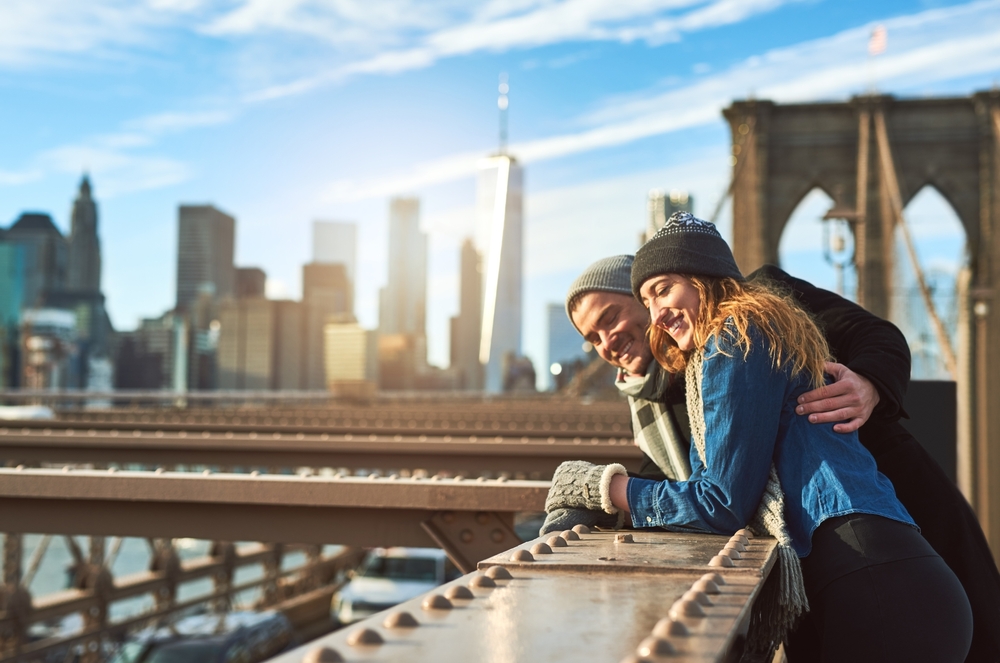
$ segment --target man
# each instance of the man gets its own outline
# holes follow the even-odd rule
[[[797,412],[813,423],[839,422],[833,428],[842,434],[858,430],[860,441],[872,453],[881,472],[893,482],[898,497],[921,528],[923,535],[955,572],[965,589],[974,612],[974,637],[967,661],[1000,662],[1000,577],[979,523],[964,497],[916,440],[897,421],[904,413],[901,402],[909,381],[910,355],[904,338],[896,327],[843,298],[791,276],[776,267],[767,266],[749,275],[750,280],[764,279],[784,287],[816,319],[839,363],[827,363],[827,370],[835,382],[800,396]],[[647,310],[632,296],[631,277],[632,256],[616,256],[595,262],[572,284],[565,302],[569,318],[602,359],[620,369],[617,385],[629,398],[636,441],[647,456],[638,476],[683,481],[691,473],[686,456],[676,449],[687,449],[689,435],[684,399],[683,376],[669,376],[653,361],[646,334],[649,321]],[[575,521],[615,525],[613,515],[573,509],[550,513],[544,528],[551,532]],[[807,619],[801,630],[810,629]]]

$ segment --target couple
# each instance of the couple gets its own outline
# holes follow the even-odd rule
[[[679,212],[634,257],[618,256],[594,263],[572,285],[566,301],[569,318],[602,358],[620,369],[617,385],[629,397],[636,440],[648,458],[639,475],[628,475],[621,465],[595,466],[577,461],[562,464],[553,478],[543,533],[582,524],[615,527],[623,525],[730,534],[745,526],[779,541],[779,568],[772,575],[781,585],[751,628],[751,644],[759,651],[770,651],[784,641],[789,661],[999,661],[1000,653],[1000,578],[974,514],[952,483],[898,422],[909,375],[909,351],[897,328],[841,298],[768,266],[745,279],[715,226]]]

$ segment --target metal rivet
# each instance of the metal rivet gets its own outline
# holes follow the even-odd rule
[[[463,529],[459,535],[461,541],[467,544],[472,542],[475,537],[472,531],[468,529]]]
[[[620,533],[615,535],[615,543],[633,543],[634,541],[633,535],[629,533]]]
[[[753,534],[748,528],[744,528],[737,531],[734,535],[739,535],[744,537],[749,540],[754,538]]]
[[[703,578],[697,581],[692,585],[692,589],[709,594],[720,594],[721,590],[717,584],[711,580]]]
[[[445,511],[441,513],[442,519],[445,523],[453,523],[455,519],[455,515],[453,511]]]
[[[572,530],[578,534],[589,534],[591,531],[588,526],[581,524],[573,526]]]
[[[302,663],[341,663],[345,660],[338,652],[328,647],[320,647],[310,651],[302,658]]]
[[[478,588],[492,588],[497,586],[493,579],[485,575],[475,575],[470,581],[470,586]],[[503,568],[501,567],[491,567],[494,568]]]
[[[203,475],[207,476],[212,474],[211,470],[206,468],[202,471],[202,475]]]
[[[446,591],[445,596],[449,599],[473,599],[474,597],[473,593],[466,587],[461,585],[453,585]]]
[[[382,636],[375,631],[369,628],[360,628],[351,633],[347,638],[347,643],[352,646],[379,645],[384,643]]]
[[[440,594],[432,594],[424,599],[421,607],[425,610],[449,610],[453,608],[452,603],[444,596]]]
[[[645,658],[654,658],[672,655],[676,653],[675,649],[667,640],[657,637],[651,636],[644,639],[639,645],[637,649],[638,655]]]
[[[672,637],[685,636],[689,634],[687,627],[681,622],[668,617],[659,620],[652,630],[653,635],[660,637]]]
[[[485,525],[488,524],[491,518],[489,513],[483,512],[477,512],[475,517],[477,522],[481,525]]]
[[[718,573],[713,572],[711,573],[707,573],[702,576],[700,580],[705,580],[710,581],[714,583],[720,587],[726,585],[726,581],[723,576]]]
[[[737,560],[742,559],[742,555],[737,549],[727,547],[721,550],[719,554],[723,556],[727,556],[732,559]]]
[[[496,580],[511,580],[512,576],[506,568],[501,566],[492,566],[485,571],[485,575],[490,578]]]
[[[549,546],[553,548],[558,547],[567,547],[568,545],[565,539],[558,535],[556,536],[552,536],[547,539],[546,542]]]
[[[533,555],[527,550],[522,549],[518,549],[510,556],[510,561],[521,562],[530,562],[534,561]]]
[[[713,604],[705,592],[694,589],[686,591],[681,600],[687,600],[694,601],[703,606],[710,606]]]
[[[704,617],[705,613],[701,606],[695,601],[682,599],[675,602],[668,613],[671,618],[678,619],[682,617]]]
[[[552,554],[552,548],[547,544],[543,542],[539,542],[531,547],[530,552],[535,555],[542,554]]]
[[[729,541],[734,542],[738,542],[745,546],[749,546],[749,539],[742,535],[738,534],[734,534]]]
[[[714,567],[734,567],[735,565],[732,559],[728,556],[716,555],[710,561],[708,565]]]
[[[505,535],[503,531],[499,529],[494,529],[491,533],[491,538],[494,543],[499,543],[503,541],[505,537]]]
[[[413,628],[419,626],[419,622],[408,612],[402,611],[398,611],[388,615],[383,623],[383,627],[391,629],[398,628]]]
[[[741,553],[746,551],[745,545],[738,541],[731,540],[730,542],[726,544],[725,549],[730,549],[735,550]]]

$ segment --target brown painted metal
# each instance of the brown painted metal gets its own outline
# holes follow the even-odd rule
[[[446,551],[450,558],[463,573],[469,573],[476,569],[477,561],[488,558],[518,542],[519,538],[506,519],[495,514],[483,511],[476,512],[447,510],[435,513],[421,525],[439,547]]]
[[[178,578],[170,578],[167,571],[149,571],[115,579],[107,597],[102,599],[93,589],[71,589],[37,598],[28,609],[30,622],[43,622],[60,618],[73,613],[81,612],[86,614],[106,601],[112,602],[144,594],[160,595],[160,590],[178,581],[187,582],[214,576],[226,562],[218,558],[202,558],[184,563]],[[209,596],[186,601],[180,604],[159,602],[152,612],[112,624],[92,626],[76,636],[33,643],[22,647],[17,653],[0,651],[0,662],[32,661],[49,653],[62,650],[70,646],[98,642],[112,631],[121,632],[144,625],[148,622],[207,601],[211,603],[227,600],[227,595],[255,588],[269,581],[261,579],[215,591]],[[282,572],[277,577],[284,587],[293,588],[295,583],[290,581],[296,575],[317,576],[322,583],[330,582],[337,572],[356,566],[362,555],[362,550],[347,548],[327,557],[314,558],[304,566]],[[259,544],[254,546],[243,546],[228,563],[236,567],[258,564],[273,553],[273,546]],[[13,617],[9,613],[0,612],[0,629],[10,628]],[[301,601],[289,601],[289,609],[298,611]],[[274,609],[283,609],[285,602],[275,602]]]
[[[208,465],[252,467],[422,468],[432,472],[470,473],[514,471],[550,476],[559,463],[570,457],[600,464],[620,462],[636,470],[642,455],[630,438],[578,437],[538,437],[493,435],[433,436],[422,434],[341,434],[200,432],[196,433],[130,430],[80,430],[50,427],[39,429],[23,428],[0,428],[0,459],[18,463],[132,463],[152,465]]]
[[[293,476],[133,472],[25,470],[0,469],[0,531],[154,537],[185,537],[233,541],[262,539],[277,543],[336,543],[355,546],[405,545],[416,546],[434,545],[420,524],[441,509],[499,512],[511,524],[513,512],[542,510],[549,483],[534,481],[480,481],[396,479],[370,479]]]
[[[320,660],[367,660],[411,662],[499,660],[512,663],[556,660],[590,660],[617,661],[633,655],[648,661],[639,652],[654,645],[673,652],[665,661],[730,663],[739,659],[753,602],[774,563],[776,548],[772,539],[753,539],[749,545],[759,553],[739,568],[721,570],[722,583],[709,585],[702,580],[707,573],[717,571],[706,564],[730,538],[635,530],[632,543],[616,542],[614,532],[587,533],[546,555],[552,560],[534,564],[505,564],[513,577],[508,581],[497,575],[492,587],[475,581],[476,573],[273,659],[271,663],[296,663]],[[700,603],[702,617],[677,616],[673,628],[656,628],[678,600],[699,588],[714,591]],[[404,611],[418,622],[414,628],[397,628],[398,618],[389,620]],[[474,598],[461,599],[457,587],[466,588]],[[531,548],[544,541],[537,539],[517,548]],[[649,639],[655,629],[664,644]],[[451,607],[447,609],[425,609],[434,604]],[[676,565],[675,554],[688,561]],[[500,558],[508,559],[514,550],[507,550]],[[615,568],[616,559],[628,560]]]

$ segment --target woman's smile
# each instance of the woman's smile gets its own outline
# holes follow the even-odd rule
[[[650,278],[639,288],[643,304],[649,308],[652,324],[667,332],[681,350],[688,351],[694,349],[694,339],[693,328],[699,312],[701,298],[699,292],[688,278],[676,274],[665,274]]]

